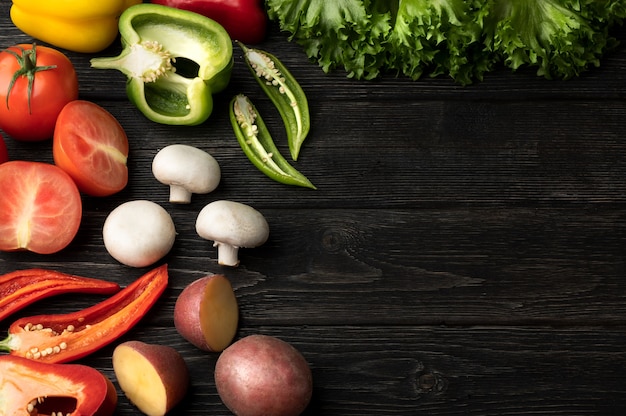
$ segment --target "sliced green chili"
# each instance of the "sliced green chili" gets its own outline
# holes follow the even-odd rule
[[[250,161],[262,172],[267,176],[283,184],[295,185],[315,189],[317,188],[301,173],[292,166],[279,152],[266,126],[255,107],[246,95],[240,94],[232,99],[230,106],[230,120],[239,144]]]
[[[297,160],[302,145],[310,129],[310,117],[308,103],[306,96],[300,85],[283,64],[272,54],[256,49],[248,48],[239,42],[247,64],[264,91],[277,108],[286,127],[289,148],[293,161]]]

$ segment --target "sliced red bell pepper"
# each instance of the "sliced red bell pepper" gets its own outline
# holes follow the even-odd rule
[[[151,3],[158,4],[199,13],[216,21],[224,27],[232,39],[245,43],[257,44],[264,40],[266,36],[268,17],[264,7],[264,2],[260,0],[151,0]]]
[[[77,293],[112,294],[120,291],[120,286],[116,283],[98,279],[83,277],[45,269],[24,269],[0,275],[0,321],[15,312],[41,299],[60,294],[76,292]]]
[[[0,350],[8,351],[10,354],[48,363],[64,363],[81,358],[111,343],[132,328],[148,311],[156,302],[167,287],[168,281],[167,265],[163,265],[150,271],[108,299],[89,308],[66,314],[30,316],[19,319],[9,327],[9,336],[0,343]]]
[[[38,415],[49,415],[53,414],[77,416],[82,415],[109,416],[113,415],[118,399],[115,387],[111,381],[96,369],[84,365],[74,364],[51,364],[37,362],[23,358],[6,355],[0,357],[0,415],[11,416]]]

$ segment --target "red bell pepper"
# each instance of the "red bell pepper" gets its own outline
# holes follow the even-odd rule
[[[262,0],[151,0],[151,3],[192,11],[213,19],[222,25],[233,39],[245,43],[256,44],[262,42],[266,36],[268,17]]]
[[[19,319],[9,327],[9,336],[0,343],[0,350],[8,351],[10,354],[48,363],[63,363],[81,358],[111,343],[132,328],[148,311],[156,302],[167,287],[168,281],[167,265],[163,265],[150,271],[108,299],[89,308],[66,314],[30,316]]]
[[[116,283],[103,280],[72,275],[50,270],[40,269],[26,269],[8,273],[0,276],[0,321],[15,312],[41,299],[60,294],[74,292],[81,293],[106,294],[112,294],[120,291],[120,286]]]
[[[12,356],[0,356],[0,415],[9,416],[40,415],[49,415],[53,414],[74,416],[83,415],[108,416],[113,415],[117,402],[117,393],[115,387],[111,381],[96,369],[84,365],[74,364],[49,364]]]

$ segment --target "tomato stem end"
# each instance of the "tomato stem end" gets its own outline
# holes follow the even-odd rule
[[[23,48],[19,47],[20,53],[7,49],[4,52],[8,53],[15,57],[20,67],[13,75],[8,87],[6,99],[6,106],[9,110],[9,99],[13,88],[15,84],[20,77],[26,77],[28,80],[28,102],[29,114],[32,114],[31,109],[31,99],[33,87],[35,79],[35,73],[56,68],[56,65],[41,66],[37,66],[37,59],[36,44],[33,42],[32,49],[27,50]]]

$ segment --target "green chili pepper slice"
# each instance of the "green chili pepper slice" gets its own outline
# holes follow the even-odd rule
[[[273,55],[267,52],[256,49],[248,48],[240,42],[238,42],[244,53],[245,61],[266,94],[278,109],[286,128],[290,153],[293,160],[297,160],[302,145],[310,129],[310,117],[307,97],[298,82],[283,64]]]
[[[291,165],[279,152],[266,126],[256,108],[246,95],[240,94],[233,98],[230,104],[230,118],[236,138],[247,157],[259,170],[272,179],[283,184],[294,185],[315,189],[317,188],[301,173]]]

